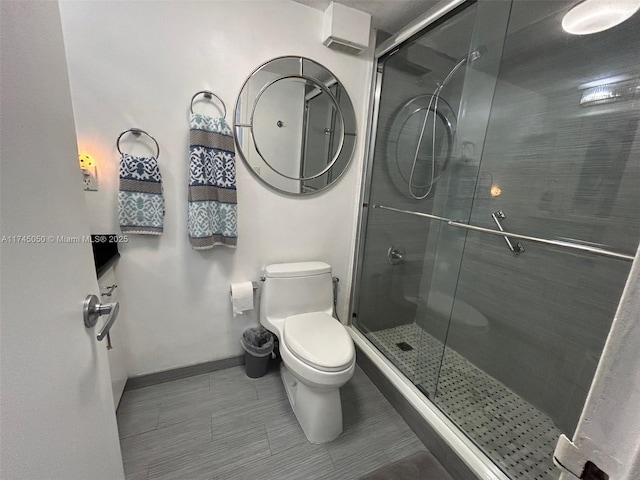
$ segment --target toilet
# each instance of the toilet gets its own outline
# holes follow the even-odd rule
[[[280,368],[282,380],[294,413],[308,440],[315,444],[331,442],[342,433],[342,411],[339,388],[350,380],[355,371],[355,351],[353,342],[345,327],[332,316],[333,296],[331,266],[322,262],[301,262],[269,265],[265,267],[260,306],[260,323],[278,337],[282,363]]]

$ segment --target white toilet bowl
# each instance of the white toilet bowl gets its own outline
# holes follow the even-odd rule
[[[307,262],[299,264],[289,264],[271,265],[266,268],[260,316],[261,323],[279,338],[280,352],[282,358],[281,375],[292,408],[308,440],[312,443],[327,443],[338,437],[342,431],[342,410],[339,390],[353,375],[355,368],[355,349],[352,340],[344,326],[330,314],[332,305],[332,295],[330,267],[326,264],[318,262]],[[310,295],[307,302],[305,295]]]
[[[350,360],[345,364],[340,365],[340,369],[316,364],[307,355],[299,353],[288,344],[292,341],[286,331],[288,321],[285,322],[285,333],[280,342],[280,352],[282,357],[281,374],[284,385],[293,410],[308,440],[312,443],[327,443],[338,437],[342,431],[342,409],[339,389],[350,380],[354,373],[355,367],[355,352],[352,340],[342,325],[330,316],[331,322],[343,330],[349,343],[344,342],[343,357],[348,356]],[[321,349],[326,346],[335,353],[335,345],[328,345],[320,343],[315,343],[315,347]],[[322,312],[318,315],[327,315]]]

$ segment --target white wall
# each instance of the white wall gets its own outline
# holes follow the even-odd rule
[[[92,232],[118,232],[116,199],[118,160],[115,143],[118,133],[135,125],[153,134],[161,146],[160,164],[164,181],[166,207],[165,232],[159,237],[130,236],[130,242],[120,245],[122,256],[117,269],[122,320],[130,340],[131,375],[138,375],[241,354],[239,339],[243,329],[258,322],[256,311],[233,320],[228,294],[230,281],[257,280],[265,263],[315,259],[329,262],[340,279],[339,315],[346,320],[366,119],[366,111],[372,67],[371,51],[356,57],[332,51],[321,44],[322,12],[288,1],[232,1],[61,2],[61,12],[79,149],[97,157],[101,191],[87,194]],[[238,157],[239,240],[236,250],[221,248],[203,252],[191,250],[186,231],[188,164],[188,110],[190,97],[198,90],[211,89],[226,102],[229,121],[240,87],[250,72],[266,60],[283,55],[302,55],[320,62],[335,73],[353,99],[360,135],[352,164],[343,178],[328,191],[308,198],[295,198],[275,193],[255,180]]]

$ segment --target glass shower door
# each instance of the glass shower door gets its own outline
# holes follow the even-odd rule
[[[435,194],[443,188],[448,164],[453,154],[461,95],[463,75],[456,76],[439,100],[439,114],[435,116],[434,101],[438,85],[461,59],[468,55],[477,9],[475,5],[461,11],[380,61],[381,95],[378,107],[377,132],[367,215],[366,234],[360,271],[358,303],[355,309],[355,324],[408,378],[421,387],[427,396],[435,395],[437,375],[444,347],[446,321],[430,324],[435,341],[430,345],[428,365],[424,354],[422,319],[427,289],[421,284],[428,280],[435,256],[439,232],[442,227],[438,222],[399,213],[389,209],[410,210],[433,214],[436,207]],[[450,32],[457,32],[457,42],[450,43]],[[421,200],[413,197],[423,197],[430,190],[429,195]]]
[[[554,239],[632,254],[640,237],[640,177],[639,88],[640,14],[625,23],[599,34],[576,37],[561,30],[562,17],[576,2],[514,1],[483,149],[475,152],[480,160],[469,224],[497,230],[499,222],[505,231],[549,239]],[[552,455],[559,434],[573,435],[631,264],[627,261],[510,238],[513,247],[520,243],[524,252],[512,252],[503,237],[465,230],[466,240],[458,276],[434,402],[513,479],[556,479],[560,472],[553,466]],[[436,283],[441,274],[434,270],[430,283]]]
[[[473,148],[481,151],[502,50],[510,6],[509,2],[469,2],[422,34],[380,60],[379,69],[382,79],[365,239],[359,278],[359,291],[354,323],[391,361],[429,397],[434,397],[466,234],[447,227],[443,222],[400,213],[406,211],[469,220],[479,161],[470,157]],[[467,78],[481,76],[483,81],[470,82]],[[435,279],[431,278],[436,270],[441,274]]]

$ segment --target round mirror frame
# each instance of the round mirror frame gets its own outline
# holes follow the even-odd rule
[[[350,98],[343,85],[331,71],[316,61],[300,56],[280,56],[263,63],[250,74],[241,87],[235,106],[234,112],[233,127],[236,149],[246,166],[252,174],[264,184],[277,191],[288,195],[299,196],[312,195],[321,192],[333,185],[343,176],[351,161],[355,148],[355,140],[357,136],[357,127],[354,108]],[[336,152],[331,160],[319,173],[306,177],[292,177],[284,174],[271,165],[259,149],[255,136],[253,121],[258,102],[267,89],[277,82],[296,77],[312,84],[322,92],[328,95],[340,121],[342,132]],[[353,120],[353,127],[354,133],[347,133],[347,127],[345,123],[345,116],[337,98],[322,81],[307,74],[301,73],[285,73],[272,80],[265,83],[260,89],[252,105],[248,124],[238,122],[240,116],[241,98],[251,79],[270,64],[287,59],[298,60],[301,66],[300,70],[303,71],[304,62],[308,62],[318,67],[328,74],[343,91],[351,111],[349,113]],[[330,171],[343,153],[346,135],[354,136],[354,140],[349,157],[340,173],[323,187],[312,191],[304,192],[293,192],[276,187],[270,183],[257,173],[248,161],[242,146],[238,140],[240,128],[249,128],[254,150],[267,167],[277,174],[284,178],[301,182],[318,178]]]

